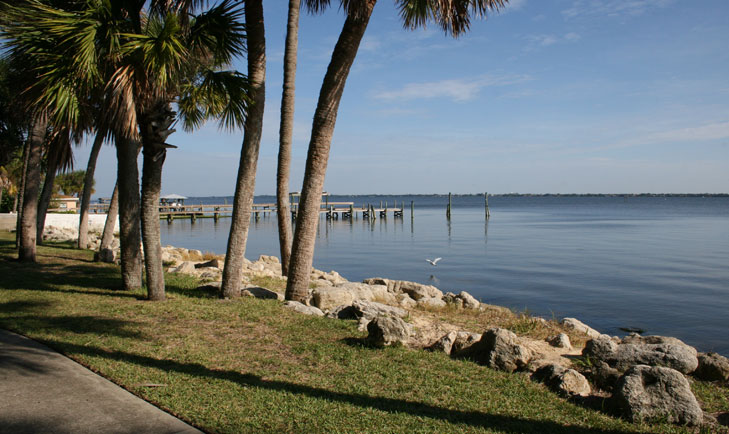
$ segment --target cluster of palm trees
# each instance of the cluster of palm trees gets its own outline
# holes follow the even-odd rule
[[[20,74],[16,103],[27,116],[23,204],[19,228],[19,260],[35,261],[35,245],[42,233],[42,206],[38,207],[41,153],[48,148],[46,182],[52,184],[57,165],[70,155],[70,144],[93,131],[96,135],[86,174],[88,186],[92,183],[96,157],[104,140],[115,144],[118,168],[114,197],[118,198],[123,289],[141,288],[144,269],[149,300],[164,300],[165,292],[162,268],[158,206],[162,171],[167,149],[175,147],[166,142],[178,122],[188,131],[213,118],[225,129],[243,128],[243,140],[221,290],[222,297],[239,297],[262,130],[265,99],[266,56],[263,0],[222,0],[209,8],[206,0],[0,0],[0,38],[5,40],[7,62]],[[338,108],[348,75],[377,0],[339,0],[346,18],[323,81],[314,117],[295,232],[287,215],[300,0],[289,0],[281,115],[277,189],[278,220],[283,274],[288,275],[286,299],[306,302],[322,190]],[[508,0],[394,0],[406,29],[434,24],[455,37],[468,30],[471,18],[482,16],[505,5]],[[87,248],[86,217],[91,187],[83,193],[78,247]],[[315,14],[330,6],[331,0],[304,0],[304,7]],[[227,69],[234,58],[246,54],[247,74]],[[137,162],[139,152],[143,155],[141,187]]]

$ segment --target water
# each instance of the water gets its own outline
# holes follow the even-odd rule
[[[641,328],[648,334],[676,336],[703,351],[714,351],[729,355],[729,197],[490,197],[491,220],[484,219],[483,197],[454,197],[451,222],[445,218],[446,196],[331,197],[330,201],[354,201],[358,204],[407,203],[405,218],[378,219],[373,225],[364,219],[320,221],[314,265],[317,269],[336,270],[353,282],[376,276],[433,284],[445,291],[467,291],[485,302],[505,306],[550,318],[576,317],[604,333],[623,335],[621,327]],[[162,243],[225,254],[230,219],[200,219],[194,224],[184,220],[162,224]],[[278,255],[276,214],[251,223],[246,257],[254,260],[259,254]],[[194,198],[186,203],[223,203],[223,198]],[[424,260],[436,257],[444,258],[434,268]],[[409,200],[415,201],[415,217],[410,219]],[[258,197],[256,203],[275,202],[273,197]]]

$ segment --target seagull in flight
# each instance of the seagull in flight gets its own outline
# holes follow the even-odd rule
[[[428,259],[425,260],[433,266],[436,266],[438,261],[440,261],[442,258],[439,257],[432,260]]]

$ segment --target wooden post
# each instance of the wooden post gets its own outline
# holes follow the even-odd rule
[[[448,200],[447,210],[446,215],[448,220],[449,219],[450,221],[451,215],[451,209],[452,201],[451,194],[449,191]]]
[[[485,199],[485,215],[486,219],[489,219],[490,217],[490,213],[488,201],[488,192],[484,193]]]
[[[219,218],[219,213],[216,211],[219,211],[219,207],[216,207],[214,208],[216,212],[214,214],[214,221],[217,222],[218,222]]]
[[[194,223],[196,220],[196,216],[194,210],[191,210],[191,214],[190,215],[191,219],[191,223]]]
[[[353,219],[354,217],[354,213],[353,204],[350,204],[350,219]]]
[[[415,219],[414,218],[414,201],[411,200],[410,210],[411,212],[411,220]]]
[[[171,224],[173,220],[173,216],[172,216],[171,212],[167,214],[167,219],[168,223],[170,223]]]

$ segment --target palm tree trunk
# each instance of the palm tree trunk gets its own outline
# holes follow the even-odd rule
[[[15,211],[19,211],[16,217],[16,247],[19,247],[22,234],[22,213],[24,200],[24,196],[27,174],[30,145],[30,134],[24,145],[23,154],[23,164],[21,178],[21,184],[17,194]]]
[[[160,236],[159,199],[161,188],[162,169],[166,155],[166,148],[170,146],[165,144],[166,138],[176,130],[169,128],[175,122],[175,114],[167,103],[159,103],[149,114],[142,117],[139,124],[143,142],[142,206],[142,233],[148,293],[148,299],[154,301],[165,301],[165,287]]]
[[[335,126],[338,108],[349,71],[355,59],[359,45],[367,27],[376,0],[369,0],[358,15],[349,13],[335,48],[323,82],[314,116],[311,139],[308,152],[301,198],[299,203],[286,291],[286,299],[306,303],[308,296],[308,287],[313,259],[317,226],[319,219],[319,211],[332,137]]]
[[[112,244],[114,237],[114,231],[118,215],[119,205],[118,185],[115,184],[108,211],[99,248],[99,255],[95,257],[102,261],[107,261],[107,258],[113,261],[113,252],[109,252],[112,250]]]
[[[252,102],[246,119],[244,136],[237,179],[232,218],[221,288],[222,296],[228,298],[240,296],[240,290],[242,271],[254,193],[257,164],[262,131],[265,97],[265,36],[262,0],[246,1],[245,13],[247,37],[248,69],[248,77],[250,85],[249,96]]]
[[[37,244],[42,244],[43,238],[43,234],[47,212],[53,191],[53,187],[59,162],[59,153],[57,149],[48,149],[47,168],[43,187],[38,205],[37,216]]]
[[[16,193],[14,197],[13,206],[12,212],[17,213],[18,209],[18,205],[20,196],[20,193]]]
[[[21,223],[22,230],[19,241],[19,260],[25,262],[36,262],[37,211],[41,172],[40,168],[42,149],[46,131],[46,121],[44,116],[41,117],[35,121],[30,134],[28,157],[28,162],[23,199]]]
[[[161,301],[165,300],[165,285],[161,255],[159,205],[159,198],[161,187],[161,181],[162,169],[165,158],[166,150],[155,148],[144,148],[143,153],[142,196],[142,237],[144,248],[144,254],[148,293],[148,300]]]
[[[94,181],[94,177],[95,169],[99,153],[104,140],[105,134],[105,130],[99,130],[96,135],[89,158],[84,180],[84,187],[81,199],[80,206],[79,233],[77,245],[79,249],[88,249],[88,231],[89,209],[90,202]]]
[[[140,201],[139,178],[137,159],[139,148],[136,142],[128,139],[117,139],[116,149],[117,147],[119,203],[121,256],[121,271],[124,290],[133,290],[142,287],[142,265],[140,245],[141,240],[140,225]]]
[[[281,259],[282,275],[288,275],[288,266],[291,250],[292,234],[289,204],[289,184],[295,103],[295,79],[297,64],[298,32],[300,5],[300,0],[289,0],[287,31],[284,59],[284,74],[283,91],[281,107],[280,136],[280,142],[277,173],[277,213]]]

